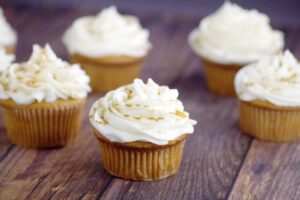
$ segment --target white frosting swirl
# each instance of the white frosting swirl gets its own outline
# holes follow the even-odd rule
[[[76,64],[71,65],[57,57],[49,45],[48,44],[43,48],[37,45],[33,45],[33,52],[29,60],[25,63],[19,63],[13,64],[4,70],[0,77],[0,98],[5,100],[10,98],[15,102],[19,104],[30,104],[36,101],[39,102],[45,101],[46,102],[53,102],[59,99],[64,99],[73,98],[78,99],[86,97],[88,92],[91,91],[89,84],[90,79],[80,67],[80,65]]]
[[[5,50],[6,49],[0,49],[0,75],[1,77],[2,73],[6,71],[7,69],[12,63],[15,59],[15,55],[11,54],[7,54]]]
[[[95,17],[89,16],[82,17],[73,22],[72,26],[66,31],[62,39],[70,54],[80,54],[88,57],[97,58],[112,56],[123,56],[142,57],[147,54],[151,47],[149,40],[149,31],[142,28],[137,17],[129,15],[122,15],[118,13],[116,7],[112,6],[111,7],[104,9],[97,15]]]
[[[300,63],[296,59],[291,53],[290,51],[286,50],[285,52],[277,55],[267,57],[255,63],[246,66],[240,70],[238,72],[235,78],[235,88],[236,92],[241,100],[245,101],[260,100],[267,101],[273,104],[280,106],[300,106]]]
[[[95,102],[90,111],[90,120],[93,126],[106,138],[113,142],[121,142],[119,143],[138,141],[144,141],[153,143],[159,145],[164,145],[180,136],[184,134],[191,134],[194,130],[193,125],[195,125],[196,121],[189,119],[189,114],[185,112],[182,103],[177,99],[178,95],[178,91],[175,89],[170,89],[166,86],[160,86],[155,83],[150,78],[145,85],[141,79],[135,79],[133,83],[119,88],[108,93],[102,98]]]
[[[0,46],[2,47],[11,46],[15,44],[16,44],[17,39],[17,35],[16,33],[7,21],[4,15],[2,8],[0,8],[0,42]]]
[[[284,41],[282,32],[272,29],[267,15],[260,13],[256,10],[246,10],[235,4],[226,1],[221,8],[201,21],[198,28],[194,29],[190,34],[188,40],[190,45],[195,52],[197,54],[212,61],[223,64],[247,64],[257,60],[265,56],[271,55],[283,49]]]

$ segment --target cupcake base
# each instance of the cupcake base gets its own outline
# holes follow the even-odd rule
[[[19,105],[10,100],[0,100],[0,104],[3,108],[4,117],[6,122],[7,133],[11,142],[17,145],[30,148],[48,148],[68,145],[74,141],[78,136],[81,122],[81,115],[84,105],[85,99],[81,99],[77,100],[74,99],[70,100],[58,100],[52,103],[35,103],[28,105]]]
[[[145,57],[137,58],[125,56],[115,56],[96,59],[89,58],[77,54],[70,56],[71,63],[77,63],[81,64],[82,69],[84,69],[91,79],[90,84],[94,91],[102,92],[106,92],[115,89],[119,87],[130,83],[139,76],[143,63]]]
[[[160,146],[147,142],[137,142],[121,143],[111,142],[102,136],[98,131],[94,129],[94,133],[98,139],[103,162],[105,168],[111,175],[130,180],[147,181],[163,179],[173,175],[179,170],[181,158],[184,146],[185,138],[186,140],[187,135],[184,135],[176,139],[169,142],[169,144]]]
[[[239,69],[243,67],[242,65],[228,64],[221,64],[210,61],[201,57],[200,58],[204,65],[205,74],[206,82],[207,86],[211,91],[221,95],[228,96],[234,96],[236,95],[234,87],[234,78]]]
[[[15,46],[13,45],[9,46],[6,46],[5,49],[6,53],[9,54],[15,54]]]
[[[281,142],[294,141],[300,139],[300,107],[287,107],[277,106],[267,102],[258,100],[253,101],[249,102],[245,102],[240,100],[239,103],[240,120],[240,124],[241,130],[245,133],[254,137],[260,140],[268,141]]]

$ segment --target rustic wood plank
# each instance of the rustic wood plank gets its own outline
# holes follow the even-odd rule
[[[235,184],[229,199],[235,200],[240,199],[254,200],[263,199],[300,199],[300,144],[299,142],[280,144],[281,143],[261,142],[254,139],[241,171]]]
[[[88,111],[92,103],[102,95],[94,94],[89,96],[84,113],[84,119],[79,139],[73,144],[64,148],[45,150],[36,150],[20,148],[10,144],[8,140],[4,129],[0,125],[0,199],[62,199],[66,198],[75,199],[154,199],[226,199],[229,195],[236,178],[240,181],[240,169],[245,170],[246,165],[242,166],[246,155],[246,164],[251,151],[255,148],[256,142],[252,144],[250,152],[247,154],[252,138],[241,134],[238,125],[238,117],[236,101],[234,98],[227,98],[218,96],[209,92],[205,86],[203,70],[199,61],[192,53],[186,42],[188,32],[198,24],[198,19],[167,14],[159,15],[138,12],[141,21],[151,32],[151,40],[153,44],[153,49],[146,61],[141,77],[146,80],[149,76],[160,84],[165,84],[179,89],[181,99],[193,118],[198,121],[194,134],[188,138],[183,155],[181,168],[178,174],[165,180],[150,182],[133,182],[120,179],[111,176],[104,170],[97,142],[92,133],[92,129],[88,121]],[[61,35],[74,19],[83,15],[96,13],[99,8],[83,9],[72,9],[49,7],[35,8],[6,6],[7,16],[18,31],[20,38],[18,44],[17,56],[19,61],[27,59],[30,54],[33,43],[50,43],[59,56],[67,59],[67,54],[61,42]],[[289,154],[293,159],[298,154]],[[289,33],[289,27],[284,27],[286,32]],[[272,151],[276,152],[276,147],[271,147]],[[298,146],[289,148],[298,150]],[[298,181],[292,178],[288,180]],[[293,175],[291,171],[289,177]],[[238,186],[234,185],[234,190]],[[268,162],[273,163],[272,159]]]

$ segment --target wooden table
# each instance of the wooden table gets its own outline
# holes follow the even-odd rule
[[[192,53],[186,42],[188,33],[198,24],[199,18],[190,18],[168,14],[160,15],[136,12],[145,27],[150,28],[153,47],[151,54],[147,60],[141,76],[145,81],[149,76],[160,84],[168,85],[172,88],[178,88],[180,92],[180,97],[191,117],[198,121],[194,134],[189,137],[185,147],[180,170],[175,176],[160,181],[148,182],[136,182],[123,180],[109,175],[105,170],[103,166],[97,142],[92,132],[92,128],[88,119],[88,112],[91,105],[96,99],[100,98],[103,94],[91,94],[87,101],[80,136],[75,143],[64,148],[45,150],[26,149],[11,144],[7,137],[2,115],[0,115],[0,199],[6,200],[15,199],[185,199],[229,199],[236,200],[245,199],[250,200],[273,199],[300,199],[300,142],[282,143],[261,142],[250,137],[243,135],[239,129],[238,120],[237,101],[233,98],[228,98],[216,95],[207,90],[204,80],[203,69],[199,60]],[[18,61],[26,60],[30,54],[33,42],[42,44],[49,42],[59,56],[67,60],[67,54],[61,43],[61,35],[74,19],[83,15],[96,13],[100,8],[94,9],[74,9],[47,7],[34,8],[30,7],[4,5],[6,16],[18,32],[19,37],[17,53]],[[300,59],[300,28],[275,23],[275,27],[281,29],[286,34],[286,45]]]

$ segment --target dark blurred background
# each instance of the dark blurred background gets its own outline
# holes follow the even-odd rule
[[[216,10],[225,1],[219,0],[185,0],[187,1],[179,0],[50,0],[11,0],[7,1],[0,1],[10,4],[14,4],[36,6],[53,6],[66,7],[89,8],[94,8],[98,7],[100,8],[111,5],[116,5],[119,9],[134,12],[136,11],[141,12],[148,12],[160,14],[163,13],[189,16],[194,17],[202,17]],[[286,24],[290,26],[300,26],[300,0],[232,0],[245,8],[255,8],[269,15],[272,21],[274,21],[279,24]]]

